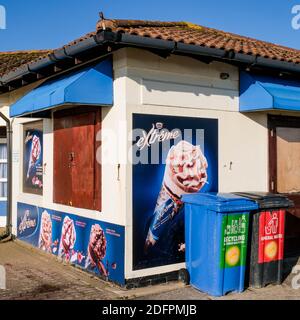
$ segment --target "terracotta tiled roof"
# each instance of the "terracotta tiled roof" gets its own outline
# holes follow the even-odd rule
[[[45,56],[51,52],[50,50],[36,50],[34,51],[26,51],[4,52],[0,52],[0,76],[19,67],[24,64],[28,63],[39,58],[41,58]]]
[[[65,45],[65,47],[70,46],[71,46],[87,39],[91,38],[96,35],[96,32],[94,31],[89,33],[88,33],[81,37],[77,39],[72,41]]]
[[[96,35],[96,33],[103,30],[110,31],[143,37],[173,41],[198,46],[221,49],[227,51],[232,51],[239,53],[292,63],[300,64],[300,50],[290,48],[255,39],[234,34],[190,23],[186,22],[167,22],[155,21],[133,20],[108,20],[102,18],[97,24],[96,31],[89,33],[78,39],[66,44],[63,48],[77,44]],[[0,52],[0,77],[9,73],[28,63],[42,59],[54,50],[42,50],[40,51],[32,51]]]
[[[221,49],[228,51],[232,50],[237,53],[241,53],[249,55],[255,55],[267,58],[296,63],[300,63],[300,50],[298,50],[242,36],[186,22],[166,22],[152,21],[130,20],[100,20],[97,25],[97,31],[108,29],[117,32],[127,33],[133,35],[173,41],[206,47]]]

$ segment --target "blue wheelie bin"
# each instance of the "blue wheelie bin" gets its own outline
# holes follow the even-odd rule
[[[185,217],[186,266],[189,273],[190,283],[194,288],[213,296],[222,296],[229,292],[240,292],[244,291],[245,272],[247,252],[249,219],[250,211],[257,210],[258,206],[255,202],[242,197],[231,194],[200,193],[198,194],[184,195],[182,198],[184,203]]]

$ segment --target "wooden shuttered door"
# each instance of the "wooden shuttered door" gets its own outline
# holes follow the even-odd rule
[[[68,110],[55,113],[54,122],[54,196],[53,202],[75,207],[101,211],[101,167],[96,158],[97,150],[101,143],[96,141],[97,132],[101,129],[101,108],[85,110],[86,108]]]

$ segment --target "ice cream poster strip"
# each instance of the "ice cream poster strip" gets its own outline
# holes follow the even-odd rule
[[[38,247],[43,251],[57,255],[65,261],[76,264],[83,268],[93,272],[118,283],[124,284],[124,227],[112,224],[85,218],[74,215],[38,207],[22,203],[18,203],[18,238]]]

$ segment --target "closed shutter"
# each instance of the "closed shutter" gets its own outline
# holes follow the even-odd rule
[[[97,145],[96,140],[97,131],[101,128],[101,112],[100,109],[92,111],[59,117],[59,113],[55,118],[54,133],[54,202],[81,208],[98,210],[101,211],[101,166],[96,160]]]
[[[60,204],[68,205],[72,205],[72,172],[70,169],[69,157],[69,153],[72,149],[72,118],[70,115],[69,117],[55,118],[54,123],[54,172],[53,183],[54,187],[53,192],[54,202]]]

